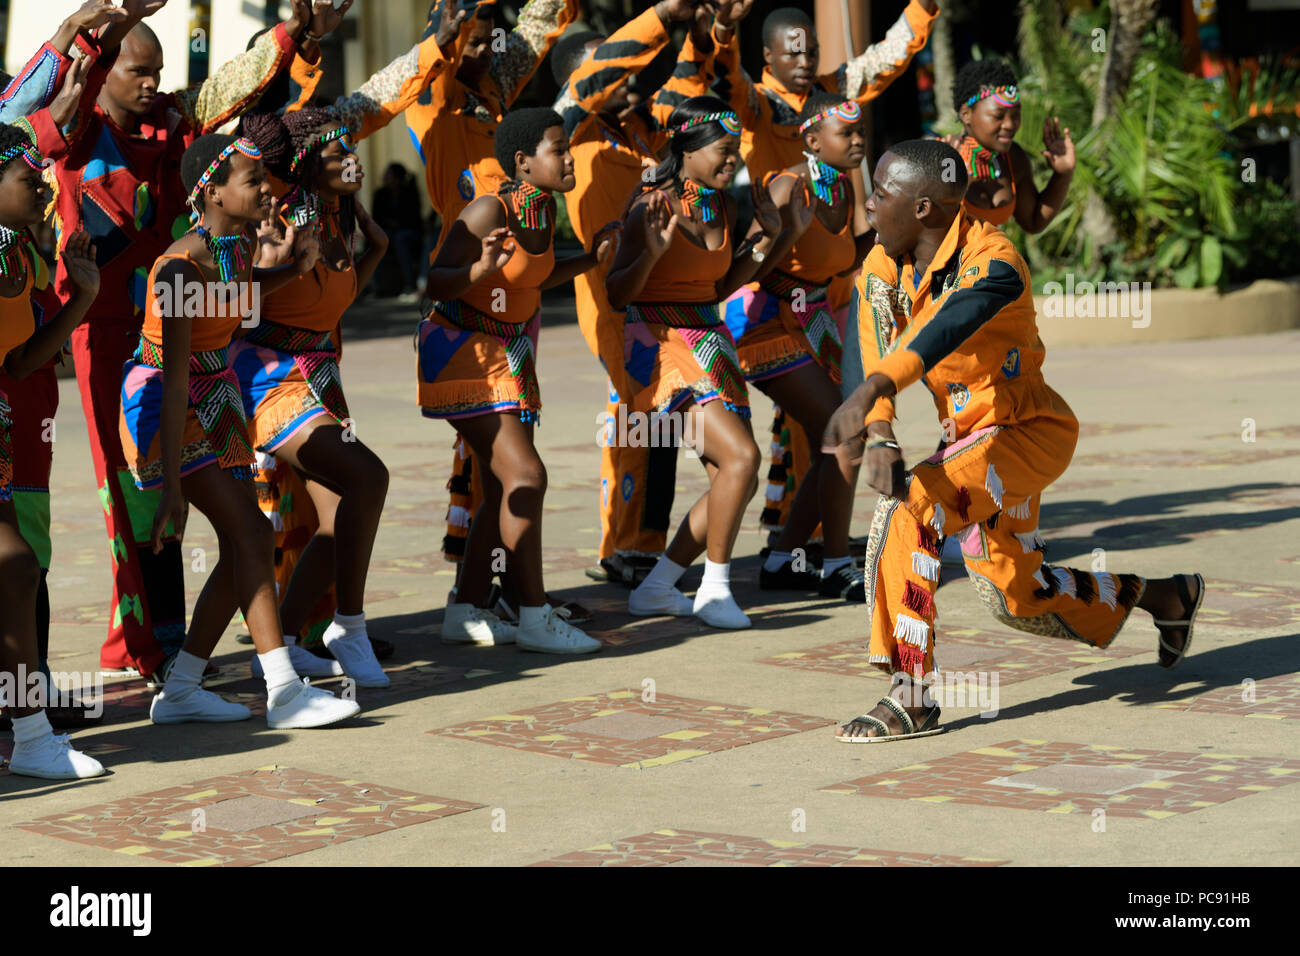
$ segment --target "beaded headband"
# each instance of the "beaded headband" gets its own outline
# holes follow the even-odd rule
[[[692,119],[678,127],[669,130],[669,136],[674,137],[683,133],[696,126],[711,122],[718,122],[728,134],[737,135],[741,134],[741,127],[738,117],[734,112],[727,111],[707,114]]]
[[[800,125],[799,132],[800,136],[810,128],[834,116],[847,123],[853,123],[858,121],[862,115],[860,105],[853,101],[846,101],[830,107],[816,114]]]
[[[984,98],[991,96],[998,105],[1005,107],[1015,106],[1019,103],[1017,86],[1013,85],[1006,86],[984,86],[980,88],[979,92],[968,99],[965,105],[972,106]]]
[[[354,152],[353,148],[348,139],[351,130],[346,126],[340,126],[322,133],[308,141],[295,155],[289,165],[288,172],[293,175],[297,168],[313,150],[324,146],[335,139],[341,141],[343,148],[349,152]]]
[[[216,158],[202,174],[188,197],[188,202],[192,207],[197,201],[199,196],[219,167],[236,151],[252,159],[261,159],[261,153],[257,146],[251,141],[245,138],[238,138],[221,151]]]
[[[43,169],[45,161],[39,151],[31,143],[23,142],[14,145],[0,152],[0,166],[6,165],[13,160],[20,157],[32,168],[39,171]]]

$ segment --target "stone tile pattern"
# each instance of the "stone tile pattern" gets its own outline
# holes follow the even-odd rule
[[[1236,628],[1257,629],[1293,626],[1300,617],[1300,590],[1274,585],[1216,579],[1207,581],[1207,594],[1197,618],[1197,623]]]
[[[1255,701],[1243,700],[1244,687],[1238,684],[1199,695],[1189,702],[1171,702],[1154,705],[1160,709],[1194,713],[1219,714],[1277,720],[1300,720],[1300,675],[1291,674],[1256,681],[1253,688]]]
[[[1153,651],[1122,633],[1108,649],[1100,650],[1081,643],[1049,638],[1018,636],[1013,633],[993,633],[968,629],[940,628],[936,645],[937,664],[940,670],[997,672],[1000,685],[1028,680],[1096,663],[1103,663]],[[759,662],[803,670],[845,676],[871,677],[888,680],[890,675],[869,663],[865,638],[829,644],[803,651],[786,652]],[[945,667],[945,654],[958,662]]]
[[[568,699],[544,706],[463,723],[428,732],[433,734],[601,764],[645,769],[796,733],[829,727],[832,719],[657,694],[654,702],[644,702],[639,691],[623,690]],[[580,726],[587,720],[624,714],[625,736],[614,736],[616,727],[597,733],[601,725]],[[674,721],[675,729],[662,733],[647,726],[660,722],[630,719],[651,717]],[[638,738],[634,726],[643,726],[651,736]]]
[[[1089,813],[1101,806],[1109,817],[1165,819],[1300,781],[1300,761],[1222,753],[1131,750],[1111,745],[1014,740],[821,788],[827,792],[943,803],[954,803],[1062,813]],[[1062,791],[1047,787],[1029,788],[994,784],[995,779],[1066,764],[1076,777],[1078,768],[1096,768],[1099,789],[1111,789],[1116,781],[1105,779],[1110,768],[1152,770],[1152,780],[1111,793]]]
[[[662,829],[565,854],[531,866],[643,866],[684,865],[707,866],[728,865],[751,866],[1000,866],[1008,861],[941,855],[764,839],[746,836],[685,830]]]
[[[481,808],[480,804],[427,795],[283,767],[268,767],[204,780],[17,824],[21,829],[83,845],[141,857],[151,862],[193,866],[247,866],[308,852],[352,840]],[[251,796],[260,798],[258,812],[265,813],[265,799],[286,803],[285,812],[310,807],[308,815],[239,832],[219,829],[209,820],[203,832],[194,832],[196,810]],[[230,807],[213,810],[216,819],[238,817]]]

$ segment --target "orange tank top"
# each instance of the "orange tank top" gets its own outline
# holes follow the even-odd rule
[[[155,345],[163,347],[163,315],[185,315],[191,319],[191,354],[225,348],[244,317],[252,311],[252,282],[225,283],[201,281],[202,269],[188,252],[164,254],[156,261],[149,275],[146,288],[147,297],[142,336]],[[157,285],[157,274],[165,263],[175,259],[187,260],[192,267],[162,286]]]
[[[540,307],[540,287],[553,271],[555,262],[553,236],[545,251],[539,254],[530,254],[514,236],[514,253],[502,269],[468,289],[460,297],[461,301],[498,321],[513,324],[521,324],[530,321]],[[503,198],[496,196],[506,209],[508,218],[510,209]]]
[[[31,303],[31,296],[34,279],[34,270],[30,262],[25,262],[26,266],[23,288],[13,297],[0,297],[0,364],[4,361],[10,351],[27,340],[33,333],[35,326],[35,319]]]
[[[968,199],[963,199],[963,208],[970,215],[976,219],[988,222],[997,227],[1005,225],[1014,215],[1017,200],[1014,173],[1011,174],[1010,180],[1012,195],[1010,202],[996,207],[983,207],[975,205]]]
[[[277,324],[317,332],[328,332],[336,328],[343,314],[355,299],[358,291],[356,271],[352,265],[342,271],[335,271],[319,260],[311,272],[301,275],[282,286],[262,302],[261,317]]]
[[[831,233],[815,215],[810,225],[786,257],[775,267],[780,271],[819,285],[825,284],[833,277],[853,267],[856,251],[856,244],[852,233],[853,217],[851,208],[839,233]],[[772,179],[796,174],[785,172]]]
[[[732,259],[731,238],[724,208],[723,214],[724,241],[717,250],[709,250],[697,244],[683,232],[680,226],[676,227],[668,248],[656,263],[635,301],[640,302],[715,303],[717,299],[716,284],[730,270]]]

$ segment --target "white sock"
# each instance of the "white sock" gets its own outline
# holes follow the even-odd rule
[[[826,578],[833,574],[839,567],[852,564],[852,556],[846,556],[837,558],[823,558],[822,578]]]
[[[173,700],[181,699],[200,688],[203,674],[208,661],[181,650],[174,661],[164,685],[163,690],[167,697]]]
[[[793,557],[793,552],[785,552],[772,550],[764,562],[763,569],[771,573],[779,571],[783,565],[791,561]]]
[[[366,635],[366,622],[364,612],[354,615],[345,615],[335,612],[332,623],[327,627],[326,634],[332,639],[340,637],[351,637],[359,634]]]
[[[12,722],[15,749],[23,745],[36,742],[48,735],[52,735],[53,731],[44,711],[44,709],[34,714],[24,717],[13,717]]]
[[[675,586],[685,572],[686,568],[669,559],[666,555],[662,555],[638,588],[657,589],[666,589]]]
[[[274,704],[279,691],[289,686],[298,684],[300,679],[291,662],[288,646],[276,648],[258,656],[264,672],[264,678],[267,688],[269,701]]]
[[[716,563],[706,558],[705,562],[703,579],[697,593],[697,598],[700,594],[721,595],[730,595],[729,578],[730,562]]]
[[[519,625],[520,629],[539,628],[545,626],[546,606],[521,606],[519,610]]]

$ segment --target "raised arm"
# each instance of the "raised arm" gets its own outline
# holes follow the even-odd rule
[[[429,84],[452,65],[455,42],[466,16],[465,10],[453,12],[447,4],[438,29],[425,34],[418,44],[371,76],[358,90],[337,100],[329,109],[350,129],[353,140],[361,140],[381,129],[418,100]],[[435,0],[429,11],[430,24],[434,19],[439,3]]]
[[[98,292],[99,286],[99,271],[95,261],[95,249],[85,231],[70,235],[60,256],[75,290],[60,310],[35,330],[31,337],[10,351],[4,362],[4,371],[19,381],[47,363],[62,347],[74,329],[86,315]]]
[[[839,67],[835,72],[819,78],[822,84],[832,87],[847,98],[865,102],[874,98],[907,69],[913,56],[924,47],[938,11],[936,0],[910,0],[909,5],[887,32],[883,40],[866,48],[863,52]]]
[[[95,61],[100,49],[89,31],[112,21],[126,17],[127,13],[107,0],[88,0],[65,20],[50,41],[43,45],[0,93],[0,123],[12,123],[49,105],[56,95],[73,61],[73,48],[77,50],[80,56]]]
[[[634,201],[625,219],[619,245],[606,277],[606,289],[611,306],[617,310],[623,310],[637,298],[657,262],[668,249],[673,239],[678,220],[664,193],[658,192]]]
[[[521,93],[554,43],[578,14],[578,0],[530,0],[520,12],[516,26],[505,39],[505,49],[494,54],[489,70],[507,105],[511,105]]]
[[[671,75],[650,99],[649,111],[654,120],[654,138],[650,144],[653,149],[661,148],[667,140],[666,132],[663,128],[674,109],[687,99],[708,94],[715,78],[717,46],[711,37],[711,17],[707,8],[700,7],[684,42]]]
[[[204,133],[212,132],[256,103],[277,75],[290,64],[297,48],[296,40],[289,30],[294,22],[288,21],[263,34],[251,48],[223,65],[200,85],[174,94],[176,106],[195,130]]]
[[[554,104],[554,108],[564,120],[566,132],[571,140],[609,98],[632,74],[640,72],[651,63],[668,42],[667,26],[670,20],[681,20],[693,15],[692,0],[661,0],[603,41],[570,75]]]
[[[470,203],[451,226],[447,236],[428,272],[426,294],[435,301],[449,301],[459,298],[467,290],[503,268],[514,252],[515,242],[510,233],[504,208],[495,196],[484,195]]]
[[[89,57],[78,60],[64,76],[58,95],[49,106],[19,120],[17,124],[27,130],[29,137],[46,159],[56,161],[62,159],[80,141],[88,126],[98,94],[115,59],[115,53],[104,62],[95,62]]]
[[[720,0],[711,38],[716,45],[714,68],[716,75],[714,91],[717,96],[727,102],[738,117],[743,129],[756,129],[764,113],[770,110],[765,98],[760,95],[751,79],[741,66],[736,27],[749,11],[754,0]]]

